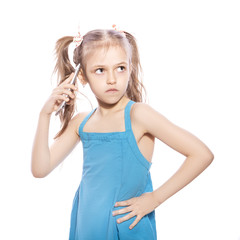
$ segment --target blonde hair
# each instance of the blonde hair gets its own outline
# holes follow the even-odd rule
[[[136,102],[143,102],[143,90],[146,96],[146,91],[144,86],[142,82],[141,76],[142,70],[140,62],[138,49],[135,38],[131,34],[127,32],[121,32],[114,30],[105,30],[97,29],[89,32],[83,36],[83,40],[79,46],[74,49],[73,61],[77,66],[80,62],[82,72],[86,80],[86,63],[87,57],[90,52],[94,50],[98,47],[102,47],[119,46],[123,48],[129,55],[132,72],[131,73],[128,86],[126,92],[126,96],[130,99]],[[74,68],[71,63],[69,59],[68,53],[68,49],[69,45],[73,42],[73,36],[66,36],[59,39],[56,43],[55,49],[56,61],[54,72],[57,72],[58,80],[58,85],[59,85],[70,76],[71,73],[74,72]],[[65,130],[69,122],[74,114],[76,102],[75,99],[73,105],[66,105],[63,111],[59,114],[62,125],[60,130],[55,137],[56,138],[60,136]]]

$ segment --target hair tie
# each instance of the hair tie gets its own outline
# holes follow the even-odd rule
[[[82,37],[80,33],[78,30],[78,34],[73,38],[73,43],[77,45],[75,46],[78,47],[81,43],[83,40],[83,35]]]
[[[119,29],[116,24],[113,24],[112,27],[113,29],[124,34],[126,36],[124,31]]]
[[[79,30],[78,33],[73,39],[73,42],[76,46],[77,47],[81,44],[83,40],[83,35],[82,37]],[[118,31],[118,32],[122,33],[126,36],[124,31],[119,29],[116,25],[117,24],[113,24],[112,26],[114,30]]]

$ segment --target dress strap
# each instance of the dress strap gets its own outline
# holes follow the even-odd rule
[[[131,107],[135,102],[132,100],[130,100],[127,104],[125,108],[125,116],[124,114],[125,118],[125,131],[130,130],[132,129],[131,122],[130,113]]]
[[[124,116],[125,120],[125,131],[130,130],[132,129],[131,125],[130,112],[132,104],[136,103],[135,102],[131,100],[127,103],[127,104],[125,108]],[[79,132],[83,132],[83,129],[86,123],[91,116],[95,111],[98,108],[93,109],[87,116],[86,116],[82,122],[79,127]]]
[[[82,122],[79,127],[79,132],[83,132],[83,130],[84,126],[93,113],[95,112],[96,108],[94,109],[86,116]]]

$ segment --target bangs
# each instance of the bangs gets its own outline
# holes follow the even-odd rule
[[[86,60],[87,58],[87,57],[97,50],[100,49],[104,51],[106,54],[110,47],[119,47],[123,49],[128,56],[129,54],[129,52],[127,51],[125,46],[122,46],[125,44],[122,44],[118,41],[110,39],[103,41],[95,41],[90,43],[92,44],[86,44],[84,47],[84,56]]]

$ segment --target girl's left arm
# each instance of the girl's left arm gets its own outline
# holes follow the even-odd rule
[[[153,195],[159,205],[188,184],[194,179],[210,165],[214,158],[213,154],[207,146],[200,140],[195,136],[189,132],[177,126],[171,122],[165,117],[155,110],[148,105],[143,103],[137,103],[134,110],[134,114],[133,118],[137,120],[142,126],[144,130],[144,132],[149,133],[163,142],[169,146],[173,149],[186,156],[186,158],[184,162],[175,174],[169,179],[160,187],[153,191]]]
[[[130,212],[129,214],[117,219],[117,224],[136,216],[136,218],[129,227],[131,229],[140,221],[142,217],[151,212],[166,200],[181,189],[188,184],[202,172],[214,159],[214,155],[205,144],[192,134],[185,130],[175,125],[162,115],[153,109],[149,105],[142,103],[135,103],[131,112],[131,121],[140,127],[143,133],[148,133],[157,138],[178,152],[186,156],[185,161],[175,174],[170,178],[161,186],[152,192],[147,192],[138,197],[134,197],[124,201],[116,202],[115,206],[128,206],[113,212],[113,216]]]

